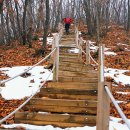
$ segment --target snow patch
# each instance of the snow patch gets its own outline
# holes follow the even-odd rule
[[[118,55],[116,53],[108,51],[104,52],[105,55],[115,55],[113,56]]]
[[[0,93],[4,99],[5,98],[6,100],[15,99],[21,99],[25,97],[31,96],[31,95],[39,90],[39,85],[41,85],[41,82],[45,80],[46,80],[46,78],[50,73],[50,71],[46,69],[45,70],[43,66],[38,66],[34,68],[27,73],[30,73],[31,75],[25,78],[20,76],[12,80],[7,82],[6,84],[5,82],[5,87],[1,87],[1,91]],[[25,70],[30,66],[18,66],[20,67],[4,68],[0,68],[1,71],[6,74],[10,77],[12,77],[19,74],[20,73],[25,71],[23,70]],[[50,77],[48,80],[52,80],[52,73]],[[32,81],[34,82],[31,82]]]
[[[112,77],[113,78],[115,82],[119,84],[120,82],[122,85],[126,85],[130,84],[130,76],[127,76],[122,73],[130,71],[128,70],[122,70],[109,68],[107,69],[105,69],[105,77]]]
[[[70,50],[67,50],[71,53],[79,53],[79,49],[75,48],[74,48]]]

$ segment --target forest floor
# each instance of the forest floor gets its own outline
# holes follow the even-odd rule
[[[101,43],[105,44],[105,47],[109,48],[109,51],[116,53],[116,55],[105,55],[105,67],[107,68],[111,68],[125,70],[129,70],[123,74],[130,77],[130,32],[129,34],[121,27],[115,26],[115,25],[109,27],[109,32],[108,30],[107,35],[101,38]],[[21,66],[31,66],[35,64],[43,58],[43,54],[41,56],[37,50],[41,48],[41,45],[40,40],[33,40],[33,48],[28,48],[28,45],[21,45],[16,41],[12,42],[10,46],[0,46],[0,68],[6,67]],[[128,118],[130,119],[130,84],[124,84],[126,85],[120,84],[122,83],[117,84],[112,77],[107,76],[106,79],[109,83],[110,81],[112,85],[112,91],[115,98],[120,101],[123,101],[120,105],[122,109]],[[3,118],[13,110],[17,108],[17,106],[21,104],[24,100],[5,100],[1,95],[0,100],[0,105],[4,107],[0,110],[0,118]],[[111,105],[111,116],[118,117],[120,117],[119,116],[113,105]],[[94,37],[90,37],[84,34],[81,36],[86,40],[90,40],[94,42],[96,38]],[[1,71],[0,72],[0,80],[3,80],[9,77],[6,75]],[[6,123],[13,123],[13,117],[9,119],[8,119]],[[92,53],[93,57],[97,60],[97,53]],[[84,32],[85,28],[84,27],[80,27],[81,32]],[[43,65],[44,65],[48,64],[48,60],[42,64]],[[48,45],[47,47],[49,51],[50,49],[50,45]],[[129,92],[124,94],[123,92]],[[96,47],[96,43],[94,43],[95,45]]]

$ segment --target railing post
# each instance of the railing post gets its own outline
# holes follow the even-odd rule
[[[79,59],[82,59],[82,44],[83,40],[81,36],[78,41],[80,43],[78,43],[79,55]]]
[[[62,23],[59,23],[58,27],[59,25],[58,29],[59,27],[59,34],[60,40],[62,36],[64,32],[63,33],[64,28]]]
[[[90,45],[88,41],[86,41],[86,63],[89,64],[90,64]]]
[[[59,65],[59,38],[60,38],[58,33],[55,37],[55,44],[54,44],[56,48],[56,51],[54,55],[54,62],[55,68],[53,74],[53,79],[54,81],[58,81]]]
[[[104,89],[105,84],[104,79],[104,46],[100,45],[99,46],[99,59],[100,57],[99,62],[99,75],[98,90],[98,97],[97,112],[97,126],[96,130],[109,130],[109,121],[110,105],[110,101],[109,97],[108,97],[106,92],[105,91],[105,87]]]
[[[78,44],[79,36],[77,27],[75,28],[76,34],[76,45],[78,48],[79,45]]]

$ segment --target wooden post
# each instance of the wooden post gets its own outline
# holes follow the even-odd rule
[[[54,62],[55,68],[53,74],[53,79],[54,81],[58,81],[59,65],[59,35],[58,33],[55,37],[55,47],[57,48],[55,53],[54,56]]]
[[[105,87],[104,89],[105,84],[104,79],[104,67],[103,69],[104,63],[103,65],[104,59],[104,47],[99,45],[99,59],[100,57],[99,62],[99,75],[98,90],[98,97],[97,112],[97,126],[96,130],[109,130],[109,121],[110,105],[110,100],[106,92],[105,91]]]
[[[90,45],[88,41],[86,43],[86,63],[89,64],[90,64]]]
[[[80,37],[78,41],[79,43],[78,44],[79,54],[78,55],[79,59],[83,60],[82,59],[82,38]]]
[[[76,45],[78,48],[79,45],[78,44],[79,36],[77,26],[75,30],[76,32]]]
[[[63,34],[63,30],[64,28],[62,23],[59,23],[58,27],[59,31],[59,34],[60,40]]]

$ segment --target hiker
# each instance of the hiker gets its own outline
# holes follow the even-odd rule
[[[72,22],[72,19],[70,18],[64,18],[63,21],[64,19],[66,33],[68,36],[69,32],[70,26]]]

